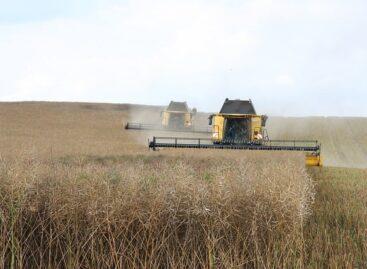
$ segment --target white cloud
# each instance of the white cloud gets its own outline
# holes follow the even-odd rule
[[[296,104],[288,110],[278,109],[296,98],[303,104],[303,98],[323,88],[335,88],[335,92],[344,90],[343,85],[350,85],[350,79],[354,80],[353,86],[360,92],[363,85],[357,82],[364,75],[362,71],[366,65],[366,38],[360,35],[358,40],[348,40],[348,36],[359,31],[360,24],[366,22],[360,15],[359,6],[336,1],[310,1],[304,2],[255,0],[228,5],[226,1],[166,1],[134,0],[124,4],[113,4],[92,12],[87,16],[23,24],[0,26],[0,100],[74,100],[165,104],[171,99],[187,100],[192,105],[205,110],[215,110],[225,97],[254,99],[264,112],[295,114],[339,113],[334,104],[327,111],[302,108]],[[357,109],[352,114],[367,114],[367,110]],[[349,24],[341,27],[337,23],[348,20]],[[273,95],[271,106],[265,99]]]

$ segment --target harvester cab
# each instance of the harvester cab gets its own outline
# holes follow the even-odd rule
[[[149,142],[149,147],[154,150],[158,148],[193,148],[247,150],[278,151],[301,151],[306,152],[306,165],[311,166],[322,166],[321,151],[321,145],[316,140],[270,140],[265,127],[267,120],[267,115],[258,115],[251,100],[232,100],[226,99],[219,113],[213,114],[209,116],[209,123],[212,127],[211,138],[153,137],[153,140]]]

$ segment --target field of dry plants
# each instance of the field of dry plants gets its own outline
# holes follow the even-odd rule
[[[326,268],[361,268],[367,266],[367,171],[362,169],[326,168],[305,169],[302,153],[237,152],[227,151],[164,150],[150,153],[145,146],[150,134],[123,130],[121,125],[129,119],[143,121],[149,116],[149,120],[159,120],[159,108],[125,105],[65,103],[0,103],[0,268]],[[281,133],[282,129],[278,126],[276,132]],[[273,119],[272,125],[281,120]]]

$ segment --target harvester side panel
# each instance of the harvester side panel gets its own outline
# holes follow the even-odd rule
[[[192,114],[190,113],[185,113],[184,119],[185,123],[185,127],[190,127],[192,124]]]
[[[224,117],[219,115],[215,115],[214,117],[213,115],[212,126],[213,130],[213,134],[212,138],[214,142],[221,142],[223,139],[224,120]]]
[[[257,139],[256,136],[257,134],[261,134],[262,132],[262,120],[261,116],[254,116],[252,117],[251,118],[251,140],[253,141]]]
[[[163,111],[162,114],[162,126],[164,127],[168,127],[170,119],[170,113],[166,111]]]

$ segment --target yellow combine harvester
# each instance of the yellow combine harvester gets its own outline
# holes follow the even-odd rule
[[[321,166],[322,162],[320,153],[321,147],[318,141],[308,140],[269,140],[265,125],[266,127],[267,116],[257,114],[251,100],[232,100],[226,99],[220,112],[209,117],[209,123],[212,127],[211,138],[207,139],[170,137],[153,137],[153,141],[149,142],[149,147],[153,149],[160,148],[202,148],[225,149],[261,150],[272,151],[302,151],[306,152],[306,164],[310,166]]]
[[[188,107],[186,102],[175,102],[171,101],[168,107],[163,111],[162,112],[162,125],[164,128],[181,129],[188,128],[188,129],[192,127],[193,123],[193,117],[196,113],[196,108],[191,111]]]
[[[250,141],[254,142],[262,140],[267,137],[265,126],[267,118],[265,115],[257,115],[251,101],[235,100],[230,100],[226,99],[224,104],[221,110],[218,114],[214,114],[209,117],[209,123],[212,127],[212,139],[215,144],[219,144],[223,143],[228,144],[238,144],[250,142]]]
[[[157,124],[141,123],[128,123],[125,125],[125,129],[140,130],[155,130],[159,131],[180,132],[190,132],[205,133],[209,133],[212,131],[207,128],[199,128],[195,127],[193,123],[193,119],[197,112],[195,108],[190,110],[186,102],[179,102],[171,101],[167,108],[161,112],[161,125]]]

